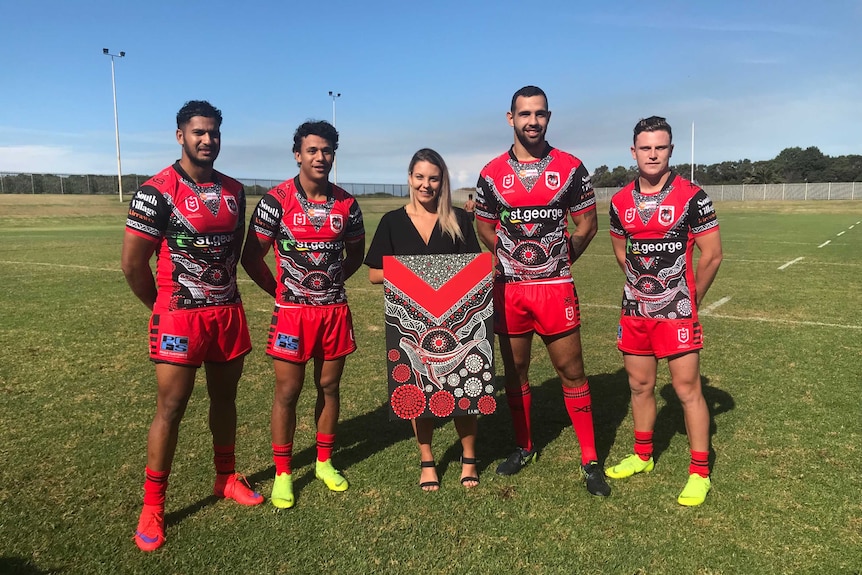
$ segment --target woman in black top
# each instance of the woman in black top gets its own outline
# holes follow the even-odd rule
[[[383,257],[389,255],[419,255],[477,253],[481,251],[471,220],[465,211],[452,205],[448,170],[442,157],[433,150],[425,148],[415,153],[408,167],[410,202],[402,208],[384,214],[377,229],[364,262],[369,266],[369,280],[376,284],[383,283]],[[428,418],[419,418],[411,420],[420,451],[420,487],[427,492],[439,490],[439,480],[431,447],[435,420]],[[454,416],[454,423],[462,444],[462,464],[461,483],[468,489],[479,484],[475,455],[477,416]]]

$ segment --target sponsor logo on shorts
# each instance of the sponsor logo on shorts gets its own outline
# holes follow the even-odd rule
[[[575,313],[573,307],[570,306],[565,308],[565,314],[567,321],[573,321],[575,317]]]
[[[679,343],[685,344],[689,342],[690,338],[690,331],[688,327],[680,327],[677,331],[677,335]]]
[[[164,355],[186,356],[189,349],[189,338],[186,336],[180,336],[168,334],[162,334],[160,342],[160,350]]]
[[[300,341],[299,337],[279,332],[276,336],[276,339],[274,343],[274,347],[291,354],[297,354],[299,350]]]
[[[659,211],[659,222],[663,225],[668,226],[673,223],[674,219],[675,208],[672,206],[662,206]]]

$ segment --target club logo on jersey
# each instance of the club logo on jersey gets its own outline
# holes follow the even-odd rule
[[[624,219],[625,223],[632,223],[634,220],[637,213],[637,209],[633,207],[634,208],[627,208],[624,214]]]
[[[684,344],[689,342],[690,336],[690,330],[686,327],[679,327],[677,333],[678,341]]]
[[[330,226],[332,230],[336,233],[340,233],[343,229],[344,222],[343,221],[343,216],[340,214],[331,214],[330,217]]]
[[[560,185],[560,176],[558,172],[545,172],[545,183],[548,188],[552,190],[556,190]]]
[[[512,174],[508,174],[503,177],[502,182],[503,188],[506,189],[512,188],[514,184],[515,178],[516,177]]]
[[[186,209],[191,212],[198,212],[200,205],[197,197],[193,196],[188,196],[185,201]]]
[[[675,210],[673,206],[662,206],[659,211],[659,222],[663,225],[668,226],[672,224],[674,220],[674,214]]]
[[[305,214],[301,213],[293,213],[293,226],[306,226],[306,218]]]
[[[236,215],[238,212],[238,206],[235,197],[226,197],[225,202],[230,213]]]

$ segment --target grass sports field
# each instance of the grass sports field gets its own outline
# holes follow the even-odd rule
[[[360,350],[348,359],[342,389],[342,415],[334,460],[352,483],[347,493],[331,493],[314,476],[313,384],[305,384],[295,448],[296,508],[278,513],[269,503],[248,509],[210,497],[213,474],[205,387],[199,384],[184,419],[167,502],[167,545],[153,554],[140,553],[132,540],[141,504],[146,435],[155,407],[154,371],[147,357],[146,310],[129,291],[118,264],[126,207],[113,196],[0,196],[0,573],[446,573],[773,574],[777,573],[862,574],[862,229],[862,202],[838,202],[717,204],[726,258],[705,303],[702,371],[713,419],[713,490],[701,508],[682,508],[675,501],[687,475],[688,453],[680,407],[673,397],[665,366],[661,365],[656,471],[613,483],[609,499],[589,497],[578,477],[579,453],[554,374],[542,345],[535,345],[532,373],[535,438],[542,452],[538,462],[514,477],[498,477],[493,470],[514,446],[507,407],[480,420],[481,485],[467,493],[458,483],[460,448],[451,422],[440,427],[434,438],[443,488],[435,494],[418,490],[418,455],[408,423],[387,421],[381,287],[368,284],[365,268],[347,283]],[[627,384],[614,343],[622,276],[611,253],[605,206],[600,206],[600,233],[574,269],[581,302],[585,359],[592,386],[599,457],[615,460],[630,452],[632,440]],[[273,478],[269,434],[273,368],[263,352],[272,301],[243,274],[241,286],[256,348],[248,358],[239,393],[238,467],[268,497]],[[361,199],[369,240],[382,213],[401,204],[402,200]]]

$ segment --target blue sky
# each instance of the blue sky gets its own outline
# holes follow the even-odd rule
[[[862,154],[862,1],[739,1],[576,2],[447,1],[226,2],[0,0],[0,75],[0,172],[115,173],[116,165],[110,62],[101,49],[127,53],[115,62],[123,173],[152,174],[180,156],[174,136],[176,111],[188,99],[208,99],[224,112],[222,151],[216,168],[235,177],[286,179],[297,171],[290,152],[295,126],[308,119],[332,120],[331,89],[343,94],[336,102],[336,121],[341,137],[338,159],[338,181],[360,183],[404,183],[409,157],[420,147],[435,147],[449,163],[455,187],[472,186],[482,165],[511,145],[512,132],[504,117],[514,90],[533,83],[548,92],[552,115],[547,139],[554,145],[578,155],[588,167],[632,165],[629,149],[632,127],[641,116],[665,115],[675,129],[676,162],[691,160],[691,124],[695,124],[695,160],[699,165],[738,159],[765,160],[789,146],[817,146],[827,155]]]

